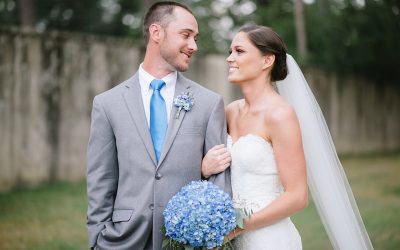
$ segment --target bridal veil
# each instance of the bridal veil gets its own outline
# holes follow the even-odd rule
[[[373,249],[372,245],[362,220],[356,203],[349,184],[335,149],[331,136],[320,108],[299,67],[291,55],[287,55],[287,64],[289,73],[284,80],[276,82],[277,88],[280,95],[293,106],[300,124],[305,156],[307,164],[308,185],[317,209],[334,249],[346,250],[367,249]]]

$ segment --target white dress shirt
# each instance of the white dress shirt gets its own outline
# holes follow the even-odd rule
[[[147,72],[143,69],[142,64],[140,64],[139,71],[139,81],[141,89],[141,93],[145,112],[147,120],[148,125],[150,128],[150,102],[153,91],[150,85],[151,81],[158,78],[156,78]],[[169,123],[172,108],[175,89],[177,78],[177,72],[175,71],[160,79],[164,81],[166,85],[161,89],[160,93],[164,100],[166,104],[167,118]]]

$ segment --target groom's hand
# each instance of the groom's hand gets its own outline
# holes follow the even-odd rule
[[[219,144],[221,145],[217,145],[210,149],[204,157],[202,163],[202,175],[204,178],[208,178],[212,175],[217,174],[223,171],[230,166],[231,160],[231,156],[229,152],[227,150],[224,144]]]

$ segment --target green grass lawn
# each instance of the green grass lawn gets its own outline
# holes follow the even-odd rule
[[[33,189],[18,190],[0,195],[0,249],[4,250],[29,249],[88,249],[85,224],[86,218],[86,187],[84,182],[72,184],[57,184],[44,186]],[[375,249],[400,249],[400,154],[391,154],[389,155],[375,155],[359,157],[344,157],[342,161],[368,231]],[[309,207],[292,218],[300,232],[305,250],[314,250],[332,249],[314,206],[311,202]]]

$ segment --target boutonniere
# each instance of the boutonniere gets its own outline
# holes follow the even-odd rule
[[[190,111],[193,105],[194,105],[194,101],[193,94],[189,92],[184,92],[176,97],[174,100],[174,105],[179,108],[176,114],[175,118],[178,119],[181,111],[182,109],[186,111],[186,112]]]

